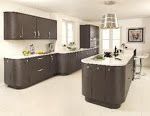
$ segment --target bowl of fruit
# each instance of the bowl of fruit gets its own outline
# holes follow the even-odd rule
[[[105,58],[103,54],[98,54],[100,55],[97,55],[92,59],[97,60],[104,60]]]

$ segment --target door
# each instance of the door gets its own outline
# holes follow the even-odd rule
[[[52,39],[57,39],[57,21],[53,20],[49,20],[48,22],[49,26],[49,32],[48,30],[49,38]]]
[[[50,71],[49,71],[51,76],[56,75],[57,71],[57,60],[56,55],[50,55],[50,65],[49,63],[50,67]]]
[[[23,39],[23,35],[21,34],[23,34],[22,30],[23,28],[21,20],[20,15],[19,13],[9,12],[5,12],[4,15],[4,39],[7,40],[12,40]]]
[[[13,66],[15,66],[14,71],[15,85],[18,87],[26,87],[30,85],[30,81],[29,66],[29,60],[27,59],[16,59],[18,60],[14,60],[15,65]]]
[[[49,20],[44,18],[37,17],[37,38],[44,39],[48,39],[49,37]]]
[[[92,74],[93,76],[92,67],[93,69],[92,65],[88,64],[82,64],[82,93],[85,97],[90,98],[92,97],[92,79],[93,77]]]
[[[69,53],[68,56],[68,62],[69,68],[68,66],[69,74],[73,73],[76,69],[76,53]]]
[[[106,69],[106,90],[105,99],[107,103],[115,104],[119,104],[122,103],[124,92],[124,87],[125,71],[125,67],[121,66],[122,67],[118,66],[107,66]]]
[[[12,59],[9,59],[5,58],[4,61],[4,81],[7,85],[11,86],[15,86],[15,80],[13,74],[14,76],[13,66],[14,68],[14,63]]]
[[[106,77],[105,70],[105,66],[95,65],[93,65],[92,68],[92,98],[100,101],[105,101],[105,92],[107,87],[106,86],[106,80],[105,75]]]
[[[22,38],[25,39],[35,39],[36,37],[36,17],[24,14],[19,14],[19,19],[21,23],[22,27],[21,30],[22,34]]]

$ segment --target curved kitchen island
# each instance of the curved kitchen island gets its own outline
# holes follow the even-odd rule
[[[133,57],[134,55],[133,51],[126,50],[116,58],[122,59],[120,60],[114,58],[116,57],[108,58],[103,59],[105,60],[92,59],[96,56],[89,57],[82,60],[82,92],[85,97],[85,100],[92,103],[100,105],[106,107],[115,109],[120,107],[123,102],[125,101],[130,85],[131,82],[134,76],[134,61]]]

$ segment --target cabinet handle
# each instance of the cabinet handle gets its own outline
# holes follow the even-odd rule
[[[51,38],[51,32],[49,32],[49,38]]]
[[[38,60],[42,60],[44,58],[38,58]]]
[[[36,38],[36,31],[34,31],[34,38]]]
[[[38,29],[38,39],[40,37],[40,33]]]
[[[23,34],[24,30],[23,26],[22,25],[22,39],[23,37],[24,32]]]
[[[110,71],[110,68],[108,68],[108,71]]]
[[[87,66],[86,68],[89,69],[91,67]]]
[[[21,26],[21,35],[18,37],[23,38],[23,26]]]
[[[28,62],[28,60],[25,61]]]
[[[96,69],[99,70],[101,68],[97,67]]]
[[[38,69],[40,70],[36,70],[39,72],[43,71],[45,69]]]

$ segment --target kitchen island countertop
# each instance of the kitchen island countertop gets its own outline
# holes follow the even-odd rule
[[[95,59],[93,58],[97,55],[89,57],[84,59],[82,59],[82,63],[89,64],[106,65],[104,66],[122,66],[126,65],[133,56],[134,55],[134,51],[133,53],[134,50],[125,50],[124,53],[119,53],[121,54],[115,58],[117,58],[122,59],[120,60],[116,59],[114,58],[116,57],[108,58],[103,59],[105,60],[99,59]]]

